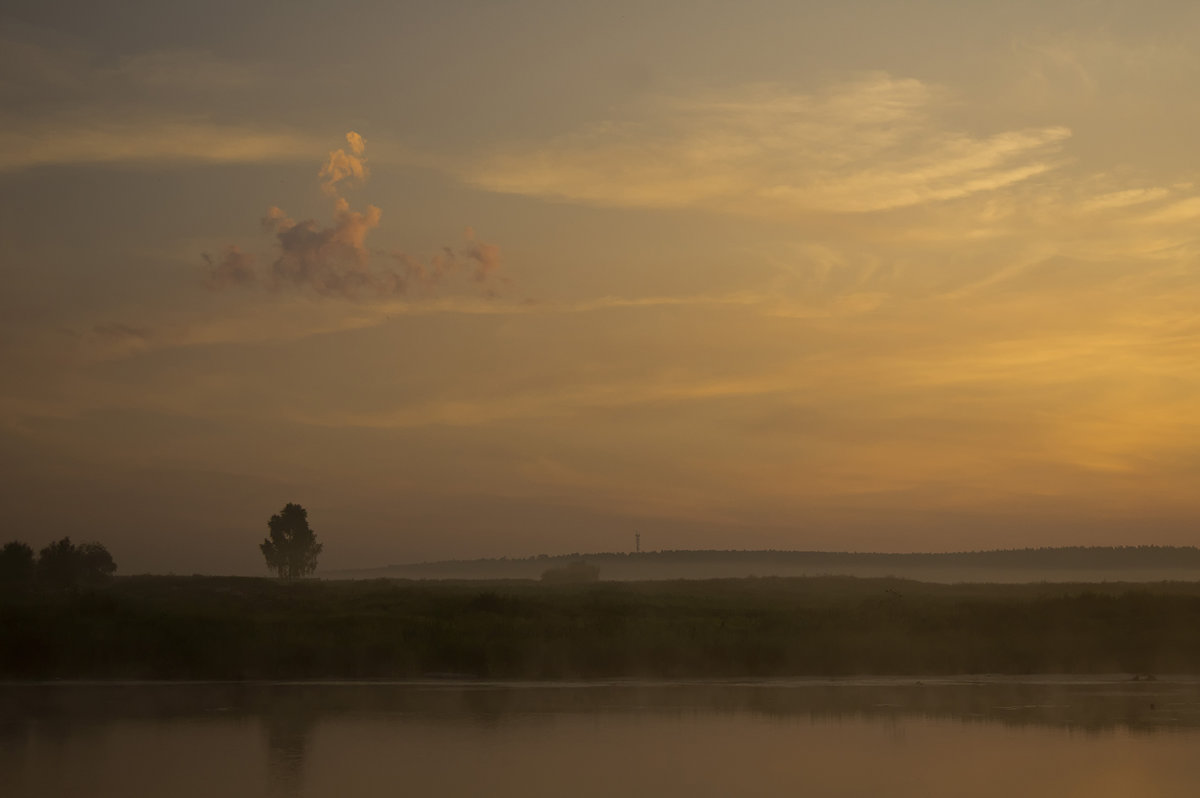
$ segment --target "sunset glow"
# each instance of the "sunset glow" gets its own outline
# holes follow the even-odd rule
[[[261,573],[262,521],[286,502],[302,502],[327,546],[322,568],[352,568],[424,560],[632,549],[635,529],[646,549],[965,550],[1051,545],[1194,544],[1200,505],[1200,10],[1194,3],[761,3],[738,4],[354,3],[290,13],[257,5],[231,24],[211,3],[146,4],[129,25],[86,3],[70,14],[21,1],[0,14],[0,238],[5,289],[0,295],[0,497],[16,530],[36,548],[67,534],[103,539],[128,572]]]

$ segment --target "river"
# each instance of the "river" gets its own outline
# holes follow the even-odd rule
[[[553,796],[721,796],[922,796],[1195,796],[1200,776],[1200,682],[1193,680],[1132,681],[1114,679],[1024,679],[552,683],[160,683],[0,685],[0,769],[7,798],[174,796],[491,796],[502,798]]]

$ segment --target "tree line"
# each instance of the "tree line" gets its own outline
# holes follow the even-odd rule
[[[106,546],[98,542],[72,543],[68,536],[47,545],[35,556],[34,549],[23,541],[14,540],[6,543],[0,551],[0,585],[34,585],[56,588],[98,585],[108,581],[118,568]],[[300,504],[288,503],[278,514],[272,515],[268,523],[269,535],[259,546],[269,569],[283,579],[300,579],[313,573],[323,547],[308,522],[306,510]]]
[[[105,546],[99,542],[72,543],[68,536],[44,546],[35,558],[33,548],[21,541],[9,541],[0,551],[0,584],[34,584],[62,588],[99,584],[108,580],[117,569],[115,561]]]

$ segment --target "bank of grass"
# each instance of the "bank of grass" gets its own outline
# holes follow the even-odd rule
[[[0,595],[0,678],[246,679],[403,678],[442,676],[531,679],[626,677],[724,677],[1064,673],[1200,673],[1200,583],[989,585],[938,585],[892,579],[780,578],[562,585],[527,582],[308,581],[288,583],[265,579],[194,577],[125,577],[100,588],[75,591],[8,590]]]

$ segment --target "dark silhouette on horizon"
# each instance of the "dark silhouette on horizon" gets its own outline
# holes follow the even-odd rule
[[[751,576],[788,576],[850,575],[864,577],[894,576],[936,582],[1135,581],[1187,580],[1200,579],[1200,547],[1143,545],[1139,546],[1075,546],[976,551],[899,553],[780,550],[665,550],[630,552],[604,552],[432,561],[326,572],[325,578],[492,579],[538,579],[549,570],[556,570],[581,559],[603,571],[605,581],[636,581],[652,579],[737,578]]]
[[[548,569],[541,574],[541,581],[547,583],[584,583],[598,581],[600,571],[598,567],[583,560],[574,560],[563,565]]]
[[[33,550],[28,544],[18,541],[9,541],[0,552],[0,584],[14,584],[27,583],[33,580],[35,573],[35,562]]]
[[[308,524],[307,512],[300,504],[288,503],[279,514],[273,515],[268,522],[269,536],[259,545],[268,567],[282,579],[298,579],[313,573],[317,565],[317,559],[323,548],[323,544],[317,542],[315,533]]]
[[[97,542],[87,542],[77,545],[73,544],[68,536],[43,547],[35,562],[32,547],[20,541],[10,541],[0,551],[0,584],[37,584],[48,587],[69,588],[80,586],[95,586],[105,582],[118,570],[115,561],[105,546]]]

